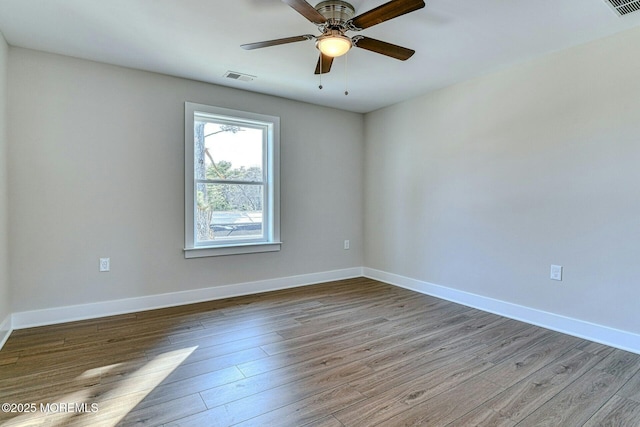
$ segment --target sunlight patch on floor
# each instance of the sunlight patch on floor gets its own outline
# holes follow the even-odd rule
[[[116,374],[125,376],[125,378],[106,383],[102,382],[92,386],[57,397],[49,402],[34,403],[36,411],[23,414],[0,424],[3,427],[52,426],[115,426],[119,422],[186,360],[198,347],[196,346],[159,354],[130,373],[125,372]],[[84,380],[97,377],[106,378],[110,372],[117,371],[128,363],[124,362],[87,370],[78,376],[75,380]],[[49,412],[41,411],[48,408]]]

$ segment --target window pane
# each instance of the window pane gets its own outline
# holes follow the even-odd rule
[[[263,139],[264,129],[234,124],[212,122],[208,120],[200,120],[196,119],[194,124],[195,162],[195,179],[227,180],[263,182]]]
[[[197,207],[196,220],[197,240],[201,242],[215,240],[260,239],[264,238],[263,219],[263,185],[221,184],[197,184]]]
[[[240,111],[189,102],[185,103],[185,258],[275,251],[280,249],[279,196],[279,157],[280,117]]]

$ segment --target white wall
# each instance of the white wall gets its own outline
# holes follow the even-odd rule
[[[633,30],[433,93],[364,116],[207,84],[16,48],[9,48],[8,138],[0,140],[0,154],[8,148],[8,178],[0,178],[0,212],[6,219],[7,197],[1,193],[9,185],[11,290],[6,267],[0,277],[0,320],[8,314],[11,295],[15,312],[152,295],[363,266],[639,334],[637,316],[640,227],[640,122],[636,117],[640,107],[640,59],[632,50],[640,41],[640,30]],[[281,116],[282,125],[282,252],[186,260],[183,254],[183,104],[185,100]],[[549,281],[549,264],[565,266],[563,282]],[[111,256],[112,272],[98,273],[98,257]],[[6,64],[7,45],[0,42],[0,86]],[[351,251],[342,250],[342,240],[351,239]],[[326,123],[341,131],[327,135]],[[363,254],[363,217],[366,248]],[[8,247],[4,236],[0,249]]]
[[[365,115],[365,265],[370,268],[633,333],[640,333],[638,302],[640,298],[640,164],[640,58],[637,54],[640,32],[636,29],[445,89]],[[550,264],[565,266],[563,282],[549,280]]]
[[[7,155],[8,148],[6,127],[7,83],[8,51],[8,47],[1,32],[0,35],[0,343],[1,343],[9,327],[8,319],[11,312],[11,300],[9,274],[8,249],[8,188]]]
[[[362,266],[363,148],[363,115],[356,114],[223,87],[12,47],[9,53],[9,104],[11,253],[10,258],[15,312],[144,296],[357,267]],[[282,248],[281,252],[185,260],[183,254],[184,206],[183,144],[185,100],[281,117],[281,154]],[[111,273],[98,273],[98,257],[111,257]],[[351,250],[343,250],[343,239],[351,239]],[[328,133],[327,124],[342,131]]]

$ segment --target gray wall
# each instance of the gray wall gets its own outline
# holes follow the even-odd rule
[[[640,59],[632,49],[640,42],[640,30],[634,30],[454,86],[364,116],[222,87],[17,48],[9,48],[8,139],[0,139],[0,153],[6,152],[9,140],[8,177],[0,175],[0,227],[6,227],[7,198],[2,189],[9,188],[11,289],[6,267],[0,277],[0,319],[9,312],[9,290],[13,291],[13,312],[150,295],[361,266],[368,267],[631,332],[640,332],[637,316],[640,226],[640,121],[636,118],[640,107]],[[282,122],[282,252],[187,260],[183,259],[183,104],[186,100],[281,116]],[[563,264],[566,274],[562,282],[549,281],[549,264]],[[112,272],[98,274],[98,257],[111,256]],[[0,42],[0,71],[6,67],[6,45]],[[326,138],[326,122],[342,131]],[[351,239],[352,250],[343,251],[342,240]],[[7,239],[3,236],[0,251],[7,249]]]
[[[356,114],[223,87],[12,47],[9,52],[9,101],[11,260],[12,282],[15,312],[197,289],[281,277],[359,267],[363,262],[362,238],[363,176],[363,115]],[[184,231],[184,105],[185,100],[281,117],[281,235],[284,243],[281,252],[185,260],[183,256]],[[98,273],[98,257],[111,257],[111,273]],[[351,250],[343,250],[343,239],[351,239]],[[342,132],[328,134],[327,124]]]
[[[432,93],[365,116],[365,265],[374,269],[640,334],[638,315],[640,264],[640,91],[640,58],[636,49],[640,41],[640,30],[633,30]],[[549,280],[550,264],[565,266],[563,282]]]
[[[8,187],[7,156],[8,148],[6,127],[7,85],[8,47],[1,33],[0,34],[0,325],[8,317],[11,312],[11,296],[10,292],[8,252],[9,243],[8,238]],[[0,331],[0,341],[3,337],[3,331]]]

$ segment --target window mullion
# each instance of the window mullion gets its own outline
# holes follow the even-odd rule
[[[230,180],[220,180],[200,179],[195,179],[194,181],[196,185],[199,184],[219,184],[242,185],[265,185],[265,182],[259,181],[252,181]]]

